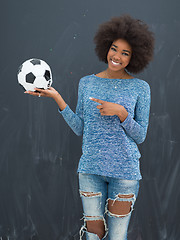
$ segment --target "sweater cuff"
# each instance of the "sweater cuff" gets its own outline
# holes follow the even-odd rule
[[[59,107],[58,110],[58,112],[63,116],[64,116],[69,112],[69,108],[70,110],[68,103],[65,108],[62,110],[61,111]]]
[[[130,115],[128,112],[128,115],[124,121],[120,123],[122,127],[126,128],[128,126],[131,124],[131,120],[132,120]]]

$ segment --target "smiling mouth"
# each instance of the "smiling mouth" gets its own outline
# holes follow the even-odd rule
[[[120,63],[114,62],[111,58],[111,62],[114,63],[112,64],[117,66],[118,65],[123,65]]]

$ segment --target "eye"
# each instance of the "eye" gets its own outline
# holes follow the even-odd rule
[[[113,47],[111,47],[111,50],[115,51],[117,50]]]
[[[129,54],[124,52],[122,54],[126,56],[129,56]]]

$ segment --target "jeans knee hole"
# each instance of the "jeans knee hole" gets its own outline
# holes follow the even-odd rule
[[[123,217],[127,216],[132,213],[133,208],[133,204],[132,200],[128,201],[128,199],[126,202],[126,199],[123,199],[123,201],[117,200],[118,199],[112,200],[113,199],[108,199],[108,201],[106,205],[106,212],[109,213],[110,216]]]
[[[100,192],[96,193],[90,192],[80,191],[80,194],[81,196],[90,197],[102,196],[102,193]]]

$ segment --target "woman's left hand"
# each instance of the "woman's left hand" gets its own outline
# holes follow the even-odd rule
[[[114,103],[101,100],[99,99],[91,98],[89,99],[98,103],[100,103],[100,105],[97,105],[97,108],[100,110],[100,114],[106,116],[110,116],[117,115],[120,119],[122,123],[126,118],[128,116],[128,112],[126,110],[122,105]]]

